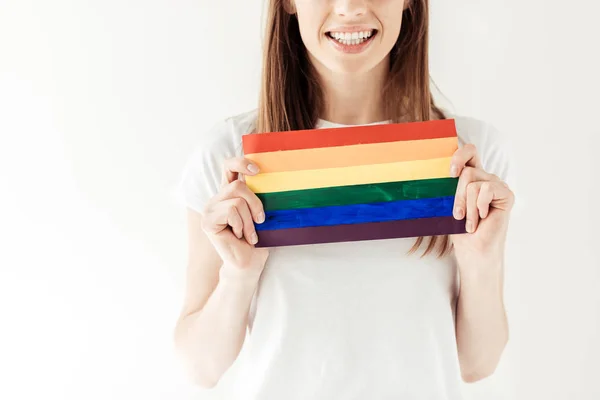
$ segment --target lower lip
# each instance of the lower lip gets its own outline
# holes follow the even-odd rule
[[[330,36],[326,34],[327,39],[331,42],[336,49],[342,52],[352,54],[361,53],[370,45],[374,38],[378,34],[374,34],[365,41],[359,44],[353,45],[348,45],[341,43],[335,39],[331,38]]]

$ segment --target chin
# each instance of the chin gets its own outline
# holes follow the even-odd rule
[[[353,60],[343,59],[337,59],[330,62],[326,64],[331,71],[335,73],[344,74],[363,74],[367,73],[377,67],[381,62],[381,60],[370,60],[362,59],[364,60],[357,59]]]

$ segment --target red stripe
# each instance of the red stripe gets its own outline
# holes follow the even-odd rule
[[[330,128],[276,132],[242,135],[244,154],[278,151],[328,147],[401,141],[444,138],[457,136],[454,119],[418,122],[345,127],[341,128]]]

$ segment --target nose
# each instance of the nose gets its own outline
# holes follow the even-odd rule
[[[336,14],[340,16],[349,17],[363,16],[367,10],[367,1],[363,0],[334,0],[334,9]]]

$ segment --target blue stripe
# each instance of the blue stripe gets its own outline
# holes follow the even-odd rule
[[[257,231],[309,227],[367,223],[422,218],[452,216],[452,212],[454,201],[454,196],[444,197],[360,204],[311,208],[266,211],[266,219],[264,223],[255,225]]]

